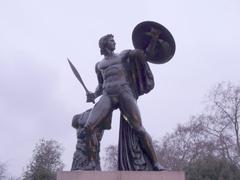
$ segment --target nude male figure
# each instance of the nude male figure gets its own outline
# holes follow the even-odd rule
[[[116,44],[114,40],[113,35],[109,34],[102,37],[99,42],[101,53],[105,57],[101,61],[96,64],[96,71],[99,83],[95,93],[91,93],[87,94],[87,102],[92,102],[99,96],[101,96],[100,100],[96,103],[91,112],[85,126],[85,132],[90,135],[94,130],[113,110],[118,109],[120,110],[124,117],[137,134],[139,137],[144,149],[148,155],[153,165],[153,170],[165,170],[158,161],[152,142],[151,138],[142,125],[142,121],[140,113],[137,104],[136,100],[133,94],[128,81],[126,68],[124,65],[125,61],[129,55],[129,51],[124,51],[119,54],[114,54],[115,46]],[[148,46],[147,52],[150,51],[150,46],[154,46],[154,41],[156,41],[158,37],[157,33],[152,34],[152,40],[149,47]],[[135,53],[144,53],[139,51],[135,51]]]

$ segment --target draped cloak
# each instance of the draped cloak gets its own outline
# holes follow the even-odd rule
[[[144,152],[144,148],[142,148],[141,140],[134,131],[127,121],[125,120],[123,115],[121,113],[120,118],[120,128],[119,132],[118,153],[118,170],[129,171],[142,171],[153,170],[153,167],[146,152]],[[150,91],[154,88],[154,80],[153,75],[148,64],[146,60],[146,56],[142,50],[129,50],[125,60],[124,64],[127,74],[128,82],[136,100],[138,99],[138,97]]]

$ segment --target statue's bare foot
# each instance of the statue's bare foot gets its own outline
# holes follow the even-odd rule
[[[153,170],[156,171],[163,171],[168,170],[162,166],[159,162],[155,162],[157,163],[154,163]]]

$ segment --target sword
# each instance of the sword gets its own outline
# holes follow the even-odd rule
[[[90,94],[90,92],[85,85],[80,75],[75,67],[69,59],[67,58],[69,64],[74,74],[78,80],[82,85],[86,93],[86,94]],[[92,102],[95,103],[95,101]]]

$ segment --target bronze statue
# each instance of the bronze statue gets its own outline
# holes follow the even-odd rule
[[[152,139],[143,126],[141,116],[137,104],[137,100],[139,96],[149,92],[154,86],[154,82],[153,75],[148,65],[147,60],[154,63],[164,63],[171,59],[175,51],[175,46],[174,41],[170,33],[162,26],[157,23],[148,21],[139,24],[133,31],[133,43],[136,49],[134,50],[125,50],[118,54],[114,52],[116,43],[115,43],[113,34],[104,35],[99,41],[100,52],[104,57],[101,61],[97,62],[95,68],[98,80],[98,85],[94,93],[87,91],[87,102],[94,102],[97,97],[101,96],[99,101],[94,105],[84,126],[79,136],[84,136],[91,137],[97,129],[101,128],[103,124],[110,124],[113,110],[119,109],[121,113],[121,122],[119,142],[119,170],[164,170],[158,160],[152,143]]]

